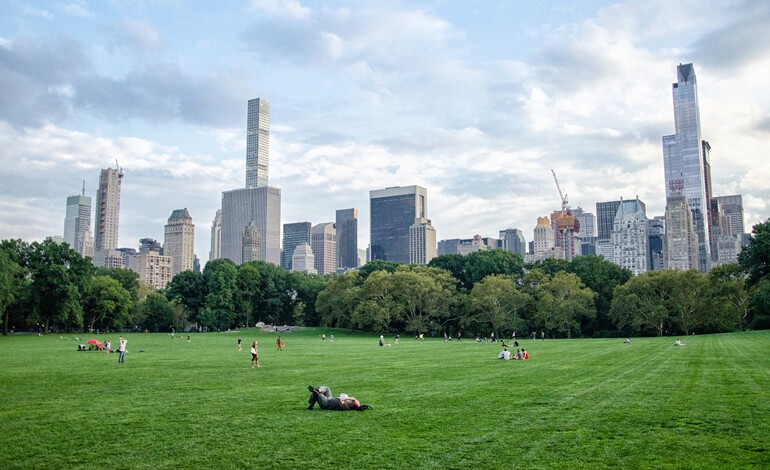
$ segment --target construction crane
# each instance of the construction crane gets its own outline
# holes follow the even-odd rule
[[[565,213],[569,210],[569,206],[567,196],[567,194],[564,194],[561,189],[556,175],[553,169],[551,169],[552,174],[558,190],[561,200],[561,202],[562,212]]]

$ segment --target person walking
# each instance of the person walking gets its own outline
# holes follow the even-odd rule
[[[119,363],[124,363],[124,358],[126,350],[127,341],[124,337],[120,337],[119,342],[119,349],[118,347],[119,355]]]
[[[239,352],[242,351],[242,342],[241,338],[238,338],[237,341],[238,350]]]
[[[276,342],[277,346],[277,350],[281,351],[283,348],[283,344],[280,336],[278,336]]]
[[[258,356],[258,344],[256,338],[253,342],[251,349],[252,359],[251,368],[255,368],[254,367],[256,363],[257,368],[261,367],[259,363]]]

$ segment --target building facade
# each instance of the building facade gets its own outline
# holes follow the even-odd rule
[[[146,253],[140,253],[133,256],[131,261],[132,269],[137,272],[141,281],[157,289],[164,289],[173,278],[172,271],[172,266],[173,262],[171,257],[160,254],[154,251],[150,251]]]
[[[370,260],[380,260],[406,264],[410,262],[410,247],[409,242],[410,228],[414,223],[414,219],[427,219],[427,189],[416,185],[404,187],[392,187],[384,189],[370,191]]]
[[[622,201],[615,218],[612,236],[613,246],[613,262],[622,268],[629,269],[635,276],[649,270],[649,240],[648,223],[644,205],[637,200]]]
[[[260,261],[261,251],[261,246],[259,230],[254,221],[252,219],[244,230],[242,241],[242,263],[246,263],[252,261]]]
[[[91,198],[84,195],[75,195],[67,198],[67,202],[63,236],[64,242],[68,243],[73,249],[83,256],[93,258],[94,250],[94,242],[91,233]]]
[[[211,231],[210,245],[209,260],[219,259],[221,256],[221,239],[222,217],[222,213],[221,209],[217,209],[215,216],[212,222]]]
[[[695,227],[692,211],[684,195],[667,198],[665,218],[665,267],[669,269],[686,270],[699,269],[699,242]]]
[[[358,268],[358,210],[355,208],[336,210],[336,221],[337,259],[337,268]]]
[[[101,170],[99,184],[96,195],[96,202],[94,248],[95,252],[107,250],[113,250],[117,248],[118,244],[120,201],[122,179],[124,175],[120,168],[114,169],[109,168]]]
[[[533,231],[533,252],[535,261],[540,261],[548,257],[554,256],[551,254],[554,250],[554,231],[548,217],[538,217],[536,225]]]
[[[270,108],[268,100],[261,98],[248,100],[247,123],[247,146],[245,187],[250,188],[268,186],[269,144]]]
[[[513,253],[518,253],[523,257],[526,252],[526,241],[521,230],[514,228],[504,229],[499,231],[500,248]]]
[[[695,268],[702,272],[708,271],[711,261],[709,218],[711,199],[710,168],[709,155],[710,145],[701,139],[701,132],[697,84],[693,64],[679,64],[677,68],[677,82],[672,84],[675,130],[675,134],[662,137],[666,194],[667,202],[671,198],[684,197],[692,212],[692,219],[698,239],[698,264]]]
[[[193,270],[193,264],[195,256],[194,251],[194,225],[187,208],[173,210],[165,226],[164,233],[163,255],[172,257],[172,277],[184,271]]]
[[[280,229],[281,193],[280,189],[271,187],[259,187],[238,189],[222,192],[222,199],[221,258],[228,258],[238,265],[243,262],[242,255],[243,232],[252,220],[259,230],[260,244],[260,259],[280,266]]]
[[[311,247],[314,257],[314,266],[319,275],[332,274],[336,272],[336,262],[337,258],[336,247],[336,228],[333,222],[319,223],[311,228]]]
[[[310,274],[319,274],[315,268],[315,263],[313,251],[308,243],[303,243],[295,246],[292,256],[292,265],[291,272],[304,272]]]
[[[418,218],[410,228],[410,236],[409,240],[410,250],[410,264],[426,265],[437,256],[437,247],[436,232],[429,219]]]
[[[293,255],[296,247],[300,245],[306,244],[310,245],[312,224],[309,222],[297,222],[283,225],[282,251],[281,256],[281,267],[288,271],[292,271]]]

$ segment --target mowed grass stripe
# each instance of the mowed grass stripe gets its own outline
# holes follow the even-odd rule
[[[251,331],[192,335],[190,342],[160,334],[130,334],[126,365],[117,365],[117,354],[74,351],[77,343],[53,337],[20,336],[0,339],[0,391],[7,405],[0,412],[1,468],[83,468],[96,465],[126,468],[269,468],[277,466],[327,468],[463,468],[477,465],[486,468],[610,468],[619,466],[645,468],[748,468],[770,466],[768,436],[768,332],[686,337],[686,347],[673,348],[673,338],[640,338],[627,345],[621,339],[520,341],[533,357],[530,361],[498,361],[499,344],[402,338],[398,346],[378,347],[376,336],[335,331],[335,344],[320,341],[321,330],[303,330],[284,335],[286,350],[275,351],[275,334]],[[307,385],[330,385],[335,393],[347,392],[374,406],[371,412],[341,413],[306,410]],[[259,338],[261,369],[251,369],[248,349],[254,337]],[[243,338],[243,352],[237,352],[236,337]]]

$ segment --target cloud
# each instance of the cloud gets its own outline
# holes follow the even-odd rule
[[[125,49],[125,50],[142,52],[147,51],[154,51],[160,49],[163,45],[163,39],[160,30],[150,23],[145,21],[140,21],[132,20],[130,21],[125,21],[117,26],[114,31],[115,43],[113,47],[120,50]]]
[[[741,16],[728,24],[717,28],[704,35],[693,44],[693,56],[698,58],[698,61],[709,67],[718,68],[733,68],[742,66],[767,55],[770,51],[770,5],[766,2],[747,1],[735,7],[734,11],[740,12]]]
[[[59,6],[63,12],[69,15],[80,17],[91,17],[95,14],[89,9],[86,0],[75,0],[68,3],[64,3]]]

